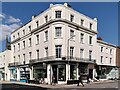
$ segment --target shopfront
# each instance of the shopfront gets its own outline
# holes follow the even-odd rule
[[[15,67],[9,67],[10,73],[10,81],[16,81],[17,79],[17,68]]]

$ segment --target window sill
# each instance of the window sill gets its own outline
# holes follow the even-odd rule
[[[75,40],[73,39],[71,40],[69,40],[75,42]]]
[[[36,45],[40,45],[38,44],[40,43],[36,44]]]
[[[89,44],[89,46],[93,46],[93,44]]]
[[[63,39],[63,37],[56,37],[53,39]]]
[[[86,44],[84,42],[80,42],[80,44]]]
[[[43,42],[45,43],[49,41],[47,40],[45,41]]]
[[[29,48],[33,46],[28,46]]]

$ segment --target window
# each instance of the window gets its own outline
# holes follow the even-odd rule
[[[36,58],[39,59],[39,50],[36,50]]]
[[[29,38],[29,47],[32,46],[31,38]]]
[[[70,47],[70,58],[73,58],[73,55],[74,47]]]
[[[36,21],[36,23],[37,29],[39,25],[39,21]]]
[[[45,18],[45,22],[48,22],[48,16],[46,14]]]
[[[13,57],[14,59],[14,65],[15,63],[15,56]]]
[[[25,49],[25,41],[23,41],[23,49]]]
[[[25,35],[25,30],[23,30],[23,35]]]
[[[61,11],[55,11],[55,17],[57,18],[61,18]]]
[[[103,56],[101,56],[101,63],[103,63]]]
[[[66,65],[65,64],[61,65],[63,64],[59,65],[58,66],[58,80],[61,81],[66,81]]]
[[[84,49],[80,49],[80,58],[83,59]]]
[[[92,36],[89,36],[89,44],[92,44]]]
[[[74,33],[74,31],[72,30],[70,30],[70,38],[72,39],[73,39]],[[71,38],[71,37],[72,37],[73,38]]]
[[[18,34],[18,39],[20,36],[18,32]]]
[[[61,27],[55,27],[56,38],[57,37],[61,37]]]
[[[108,62],[108,57],[106,57],[106,62]]]
[[[31,32],[31,26],[28,27],[30,32]]]
[[[36,44],[39,44],[39,35],[36,35]]]
[[[20,43],[18,43],[18,51],[20,51]]]
[[[29,52],[29,60],[31,60],[32,54],[32,52]]]
[[[83,43],[84,43],[84,35],[85,34],[81,33],[80,38],[80,42]]]
[[[112,58],[110,58],[110,65],[112,61]]]
[[[20,63],[20,55],[18,55],[18,60]]]
[[[103,47],[101,45],[101,52],[103,52]]]
[[[48,41],[48,31],[45,31],[45,41]]]
[[[92,25],[94,24],[90,23],[90,29],[92,29]]]
[[[110,49],[110,54],[112,54],[112,49]]]
[[[74,20],[74,15],[70,15],[70,21],[73,22]]]
[[[59,45],[54,46],[56,47],[56,58],[61,58],[61,50],[62,48],[61,47],[63,46]]]
[[[23,54],[23,64],[25,64],[25,54]]]
[[[45,56],[48,57],[48,47],[46,47],[45,50]]]
[[[92,52],[93,51],[89,50],[89,60],[93,59],[92,58]]]
[[[15,40],[15,35],[13,35],[13,40]]]
[[[83,26],[84,22],[83,18],[82,20],[81,18],[81,26]]]
[[[13,52],[15,52],[15,44],[13,47]]]
[[[108,48],[106,48],[106,53],[108,53]]]

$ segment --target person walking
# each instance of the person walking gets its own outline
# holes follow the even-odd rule
[[[78,87],[80,82],[84,88],[84,85],[82,81],[82,76],[80,74],[78,78],[78,83],[77,85]]]

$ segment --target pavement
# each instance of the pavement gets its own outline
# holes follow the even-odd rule
[[[40,89],[40,87],[44,88],[55,89],[67,88],[91,88],[101,87],[105,88],[103,87],[112,88],[112,87],[110,86],[115,86],[113,88],[118,88],[118,86],[117,81],[113,80],[104,80],[106,81],[102,81],[92,82],[88,84],[86,83],[84,83],[85,87],[82,87],[80,83],[80,85],[81,86],[77,87],[77,85],[75,84],[70,85],[62,84],[57,85],[59,84],[53,85],[39,84],[33,84],[21,82],[7,81],[0,81],[1,84],[6,84],[7,85],[12,84],[21,85],[33,87],[39,87]]]

